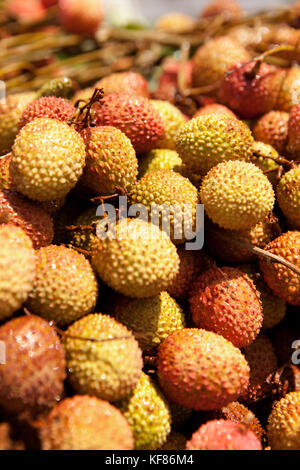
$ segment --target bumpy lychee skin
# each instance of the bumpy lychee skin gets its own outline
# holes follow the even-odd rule
[[[63,348],[56,332],[47,322],[36,316],[24,316],[12,320],[4,324],[0,329],[0,340],[5,342],[6,350],[6,364],[0,366],[0,405],[9,413],[17,414],[25,412],[33,416],[38,413],[47,411],[59,401],[63,392],[65,373],[65,360]]]
[[[144,176],[148,172],[162,169],[165,170],[175,171],[181,173],[182,169],[182,161],[178,154],[175,150],[167,149],[153,149],[139,160],[139,175],[140,177]],[[0,164],[1,165],[1,159]],[[1,172],[1,166],[0,170]]]
[[[134,392],[127,398],[121,401],[119,405],[122,412],[129,423],[133,432],[136,450],[155,450],[165,443],[168,436],[171,430],[171,416],[168,403],[153,380],[143,372]]]
[[[165,128],[164,123],[158,112],[147,98],[125,94],[112,93],[106,96],[97,116],[100,125],[107,126],[112,126],[118,128],[130,139],[133,146],[138,154],[147,152],[156,147],[157,143],[165,136]]]
[[[278,176],[280,173],[280,169],[279,165],[276,161],[279,156],[278,152],[270,145],[262,142],[255,142],[253,145],[253,157],[252,162],[266,174],[274,189],[275,189],[278,183]]]
[[[259,421],[253,412],[241,403],[237,402],[233,402],[213,413],[219,419],[223,419],[231,421],[242,424],[246,426],[253,432],[260,441],[264,438],[265,432],[261,425]]]
[[[213,168],[206,176],[202,182],[200,193],[200,198],[205,207],[206,213],[213,222],[226,229],[233,230],[246,230],[254,226],[267,217],[272,212],[275,201],[275,195],[272,186],[267,177],[254,164],[241,161],[229,161],[220,164]]]
[[[133,332],[142,350],[149,353],[155,351],[161,342],[170,334],[174,331],[181,329],[185,327],[185,320],[183,312],[181,308],[173,298],[166,292],[161,293],[148,299],[125,299],[123,303],[121,300],[117,303],[116,310],[116,319]]]
[[[263,63],[259,67],[256,71],[256,62],[252,61],[245,64],[238,64],[228,70],[224,75],[220,85],[220,98],[223,103],[227,105],[242,118],[249,119],[259,116],[273,109],[275,105],[277,96],[281,85],[282,77],[278,72],[276,67]]]
[[[143,176],[132,189],[130,195],[131,204],[135,204],[142,210],[146,208],[149,214],[149,221],[153,223],[159,223],[162,230],[166,230],[174,243],[178,244],[182,243],[188,239],[191,233],[195,230],[196,218],[196,212],[198,201],[198,192],[196,188],[189,180],[178,173],[172,171],[162,170],[152,171]]]
[[[132,333],[123,325],[114,319],[102,314],[91,314],[79,320],[69,327],[67,331],[68,335],[64,342],[69,373],[69,380],[73,389],[81,394],[87,394],[110,401],[118,401],[129,395],[135,388],[140,378],[143,364],[141,351]]]
[[[167,289],[177,274],[179,269],[179,258],[175,246],[166,233],[162,231],[156,226],[142,220],[134,219],[123,219],[117,225],[115,230],[113,229],[112,237],[108,237],[104,239],[92,256],[92,263],[101,279],[111,287],[117,291],[125,295],[136,298],[144,298],[154,296]]]
[[[164,138],[159,141],[156,146],[158,148],[175,150],[176,146],[176,136],[178,131],[186,122],[186,118],[180,110],[170,103],[166,101],[158,100],[151,100],[151,103],[154,107],[159,113],[164,123],[165,127],[165,134]]]
[[[141,74],[131,71],[126,72],[114,73],[107,76],[98,81],[95,85],[95,88],[103,88],[105,95],[113,93],[125,93],[130,95],[141,96],[148,98],[150,97],[150,94],[147,81]]]
[[[237,116],[227,107],[223,105],[216,103],[212,103],[214,104],[208,104],[204,106],[197,111],[193,117],[195,118],[201,116],[203,116],[209,114],[226,114],[232,117],[236,118]]]
[[[36,272],[36,264],[35,253],[30,239],[21,228],[11,225],[1,225],[0,230],[0,321],[9,317],[20,308],[27,298],[29,293],[32,289]]]
[[[291,111],[293,107],[299,103],[299,90],[300,70],[300,66],[293,66],[286,70],[284,70],[284,74],[282,79],[282,83],[277,97],[276,105],[274,109],[287,112]],[[281,70],[277,73],[283,75]]]
[[[300,134],[299,130],[300,120],[300,105],[297,105],[291,109],[289,120],[288,123],[288,145],[287,147],[289,151],[294,157],[295,158],[299,160],[300,158]]]
[[[272,450],[299,450],[300,444],[300,391],[296,392],[292,392],[288,394],[278,402],[275,405],[269,417],[268,424],[268,439]]]
[[[45,118],[36,119],[25,126],[19,133],[16,139],[13,147],[11,164],[10,168],[14,186],[18,191],[31,199],[40,201],[42,202],[65,197],[68,193],[76,184],[79,178],[82,174],[86,156],[84,143],[82,138],[75,130],[70,128],[67,124],[56,120]]]
[[[36,97],[35,93],[27,92],[29,93],[23,93],[12,95],[7,97],[5,104],[0,104],[0,129],[1,133],[0,150],[0,155],[3,155],[9,152],[11,149],[19,129],[19,121],[26,106]]]
[[[250,60],[250,56],[246,49],[233,39],[228,36],[222,36],[212,39],[198,49],[193,59],[193,77],[192,79],[194,87],[201,87],[213,84],[221,79],[226,71],[232,66],[239,62],[246,62]],[[226,49],[226,54],[223,53]]]
[[[67,398],[58,404],[41,423],[40,430],[41,450],[132,450],[134,447],[134,442],[131,430],[127,421],[118,409],[106,401],[100,400],[95,397],[85,395]]]
[[[134,149],[130,141],[126,135],[118,129],[109,126],[105,127],[94,127],[86,129],[82,134],[86,145],[86,164],[81,182],[96,194],[104,196],[114,194],[121,191],[127,193],[136,182],[138,171],[138,163]]]
[[[213,268],[200,275],[193,285],[190,297],[190,305],[194,323],[197,327],[220,334],[239,348],[245,347],[252,343],[258,334],[261,328],[263,319],[262,307],[259,294],[250,278],[236,268]]]
[[[173,333],[159,346],[158,354],[157,367],[159,382],[167,398],[171,401],[185,407],[200,410],[210,410],[219,408],[237,399],[248,388],[249,374],[249,367],[241,352],[222,336],[200,329],[184,329]]]
[[[180,157],[187,166],[196,173],[204,176],[208,171],[219,163],[229,160],[240,160],[251,161],[253,140],[250,130],[246,124],[225,114],[210,114],[205,116],[201,116],[191,120],[179,129],[176,139],[176,149]]]
[[[277,358],[271,342],[266,335],[260,334],[253,343],[248,346],[244,351],[245,356],[250,368],[250,381],[248,390],[243,398],[248,402],[255,402],[263,398],[264,398],[264,383],[268,376],[277,369]]]
[[[98,292],[98,286],[96,277],[88,260],[81,254],[72,249],[61,246],[50,245],[39,250],[37,254],[37,269],[34,287],[28,299],[27,305],[31,312],[41,316],[49,321],[53,321],[59,325],[67,325],[87,314],[93,311],[97,302]]]
[[[86,0],[84,4],[79,0],[58,0],[59,18],[62,25],[69,33],[76,34],[80,34],[89,37],[94,37],[103,20],[104,16],[101,0]]]
[[[37,249],[51,244],[54,236],[52,219],[48,213],[40,206],[17,193],[9,191],[0,191],[0,223],[3,224],[9,223],[22,228],[27,235],[31,238],[34,248]]]
[[[209,221],[206,221],[205,225],[209,235],[205,240],[205,247],[211,256],[216,259],[226,263],[245,263],[256,260],[256,256],[248,249],[238,244],[241,243],[246,243],[263,249],[265,246],[282,233],[276,217],[270,214],[266,219],[247,230],[241,231],[225,230],[214,224]]]
[[[256,141],[263,142],[270,145],[281,154],[284,154],[286,149],[288,134],[288,129],[289,113],[282,111],[270,111],[260,118],[258,120],[255,125],[253,129],[253,135]]]
[[[253,432],[243,424],[239,424],[228,420],[214,420],[202,425],[193,435],[190,441],[187,442],[186,446],[186,450],[263,450],[260,442]]]
[[[277,196],[278,202],[282,211],[294,228],[300,229],[300,166],[299,166],[287,172],[281,179],[277,187]]]
[[[75,113],[75,108],[67,99],[60,98],[53,96],[43,97],[30,102],[23,112],[19,124],[19,129],[23,128],[27,124],[33,120],[37,118],[46,118],[55,119],[59,121],[66,122],[71,120]]]
[[[202,18],[211,18],[222,15],[223,18],[227,20],[238,20],[244,15],[244,11],[236,0],[213,0],[206,6],[201,15]]]
[[[0,190],[12,190],[13,188],[12,179],[10,173],[10,172],[11,153],[8,154],[0,158]]]
[[[265,281],[274,293],[279,297],[289,303],[296,306],[300,306],[300,276],[279,263],[271,263],[265,260],[260,260],[260,268],[263,274]],[[298,267],[300,267],[300,231],[290,231],[282,235],[274,240],[265,247],[266,250],[287,260]]]
[[[185,298],[188,294],[192,284],[194,277],[195,279],[197,267],[196,266],[197,260],[194,252],[186,250],[184,246],[180,246],[177,251],[180,261],[179,271],[177,275],[169,287],[168,290],[171,296],[178,299]]]

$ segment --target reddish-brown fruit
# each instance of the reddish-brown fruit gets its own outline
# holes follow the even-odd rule
[[[205,115],[213,113],[214,114],[227,114],[231,116],[231,117],[238,117],[227,107],[223,105],[216,103],[212,104],[208,104],[198,110],[193,117],[194,118]]]
[[[250,56],[246,49],[233,39],[228,36],[220,36],[210,40],[198,49],[193,59],[193,68],[192,81],[194,87],[202,87],[209,86],[221,80],[224,74],[229,68],[234,66],[238,63],[246,62],[250,60]],[[218,90],[213,90],[212,94],[216,95]]]
[[[75,112],[75,107],[70,102],[63,98],[58,98],[54,96],[48,97],[42,97],[31,102],[25,109],[20,120],[19,125],[20,129],[30,122],[34,119],[39,118],[46,118],[55,119],[61,121],[67,122],[72,119]]]
[[[81,396],[78,395],[71,398],[67,398],[57,405],[40,424],[40,430],[41,446],[43,450],[132,450],[134,447],[134,441],[131,429],[127,421],[118,409],[106,401],[101,400],[95,397],[85,395]]]
[[[10,153],[0,158],[0,190],[8,190],[13,188],[12,178],[10,174],[10,164],[12,156],[11,153]]]
[[[287,145],[288,150],[297,160],[300,159],[300,104],[299,104],[292,108],[289,116],[288,127],[288,147]]]
[[[130,140],[137,153],[145,153],[153,149],[158,141],[164,137],[165,131],[164,124],[158,112],[146,97],[137,97],[125,94],[112,93],[104,98],[103,104],[99,110],[97,117],[100,125],[116,127],[122,131]]]
[[[164,64],[162,76],[160,77],[158,89],[155,91],[154,96],[155,99],[168,101],[172,103],[176,102],[176,97],[178,90],[178,76],[180,68],[180,62],[176,61],[173,59],[168,58]],[[192,86],[192,61],[188,61],[185,66],[185,82],[188,89]]]
[[[65,377],[65,360],[63,347],[54,329],[44,320],[35,316],[24,316],[12,320],[4,324],[0,329],[0,340],[5,341],[6,355],[6,364],[0,366],[0,403],[4,410],[10,413],[17,414],[25,412],[32,416],[50,409],[61,397],[63,390],[63,384]]]
[[[104,16],[101,0],[85,0],[83,3],[82,0],[58,0],[59,18],[62,26],[70,33],[79,34],[90,37],[94,37],[103,20]]]
[[[272,263],[264,259],[260,259],[260,267],[264,277],[265,281],[274,293],[279,297],[292,305],[300,306],[300,275],[291,270],[280,263]],[[280,256],[293,264],[300,269],[300,231],[290,231],[277,238],[266,246],[265,249],[271,253]]]
[[[157,370],[160,385],[165,395],[170,401],[189,409],[204,410],[217,409],[235,400],[247,390],[249,378],[249,368],[247,362],[241,352],[223,337],[211,332],[196,328],[178,330],[167,337],[158,349]]]
[[[265,432],[256,416],[252,411],[242,404],[238,402],[232,402],[214,413],[216,419],[223,419],[228,420],[245,425],[253,432],[260,441],[264,438]]]
[[[9,0],[6,6],[8,14],[21,23],[34,23],[40,21],[44,19],[46,15],[46,11],[40,0]]]
[[[194,323],[198,327],[221,335],[237,347],[245,347],[252,343],[258,334],[261,328],[263,319],[262,307],[259,294],[250,278],[246,275],[237,269],[228,267],[220,268],[215,267],[205,272],[198,277],[192,288],[190,299],[190,306]]]
[[[280,154],[284,154],[286,149],[287,142],[288,136],[288,127],[289,115],[287,112],[279,111],[270,111],[260,118],[258,120],[255,125],[253,129],[253,135],[256,141],[262,142],[270,145]]]
[[[192,436],[191,440],[186,443],[186,450],[263,450],[260,442],[253,432],[248,428],[242,424],[239,424],[231,421],[221,420],[214,420],[202,425]]]
[[[0,191],[0,224],[5,224],[9,223],[22,228],[32,241],[35,249],[50,245],[54,237],[53,224],[51,217],[41,206],[17,193],[5,190],[6,191]]]
[[[129,95],[142,96],[148,98],[150,97],[150,94],[147,81],[141,74],[131,71],[126,72],[114,73],[107,76],[98,81],[95,85],[95,88],[103,88],[105,95],[116,93],[125,93]]]
[[[270,111],[274,108],[282,80],[281,76],[285,73],[281,72],[275,67],[262,62],[259,66],[256,61],[252,61],[242,65],[240,64],[235,65],[225,73],[220,85],[220,98],[223,103],[227,105],[238,114],[241,118],[250,119]]]
[[[239,20],[244,15],[244,11],[236,0],[213,0],[208,4],[202,12],[201,17],[204,18],[212,18],[220,15],[226,20]]]
[[[276,371],[277,367],[277,358],[271,342],[264,334],[260,334],[253,343],[244,350],[245,356],[250,368],[250,381],[248,390],[243,399],[248,402],[255,402],[265,397],[264,389],[264,383],[269,374]]]

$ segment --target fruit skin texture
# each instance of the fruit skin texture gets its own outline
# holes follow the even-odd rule
[[[35,93],[29,92],[27,93],[23,93],[11,95],[7,97],[5,104],[0,104],[0,131],[1,135],[0,146],[0,155],[4,155],[10,151],[13,144],[19,128],[18,125],[24,109],[26,108],[27,104],[31,102],[35,97]]]
[[[281,154],[284,154],[286,149],[288,134],[288,129],[289,113],[282,111],[270,111],[260,118],[258,120],[254,126],[253,131],[253,135],[256,141],[263,142],[270,145]]]
[[[164,123],[165,127],[165,137],[158,142],[156,146],[158,148],[175,150],[176,146],[176,136],[178,131],[186,122],[186,118],[180,110],[170,103],[166,101],[158,100],[151,100],[151,103],[160,115]]]
[[[34,120],[21,129],[17,137],[13,147],[11,164],[10,168],[14,186],[16,190],[33,200],[37,200],[42,202],[65,197],[68,193],[75,185],[82,174],[85,161],[85,146],[83,141],[79,134],[65,123],[56,120],[45,118],[40,118]]]
[[[66,375],[65,370],[65,360],[63,348],[56,332],[47,322],[36,316],[24,316],[11,320],[0,327],[0,339],[6,343],[6,364],[0,367],[0,403],[4,410],[14,414],[25,413],[31,416],[47,411],[59,400],[63,392],[63,383]]]
[[[190,298],[190,307],[195,325],[200,328],[217,333],[233,343],[233,345],[239,348],[245,347],[252,343],[258,334],[261,328],[263,319],[262,308],[259,294],[250,278],[239,270],[234,268],[223,267],[221,268],[213,268],[205,272],[197,278],[192,288]]]
[[[277,197],[279,205],[282,211],[294,228],[300,229],[300,168],[299,166],[284,174],[279,183],[277,187]]]
[[[148,84],[145,78],[141,74],[131,71],[126,72],[114,73],[107,76],[98,81],[95,85],[95,88],[103,88],[105,95],[113,93],[121,93],[125,92],[130,95],[141,96],[148,98],[150,97],[150,93],[148,88]]]
[[[185,327],[185,321],[183,312],[181,308],[173,298],[166,292],[162,292],[156,296],[146,299],[127,299],[123,302],[118,303],[116,309],[116,319],[133,332],[142,350],[149,353],[154,352],[162,341],[170,334],[174,331],[181,329]]]
[[[239,269],[247,274],[251,278],[260,294],[263,310],[263,330],[269,329],[280,323],[286,314],[286,304],[283,300],[278,298],[267,285],[262,278],[262,276],[259,272],[258,266],[250,264],[244,264],[238,266]]]
[[[277,68],[273,66],[264,63],[260,64],[258,71],[255,71],[257,61],[253,61],[245,64],[238,64],[229,69],[223,76],[220,86],[220,96],[221,102],[227,105],[243,119],[251,119],[272,110],[275,106],[277,94],[280,88],[282,80],[282,74],[279,74]]]
[[[83,250],[87,252],[91,255],[93,251],[96,247],[101,242],[96,233],[97,226],[104,218],[96,216],[96,207],[87,210],[78,217],[75,221],[74,225],[78,227],[82,226],[82,228],[78,228],[73,231],[69,233],[69,241],[71,245],[75,247]]]
[[[300,120],[300,105],[297,105],[292,108],[290,115],[288,123],[288,147],[287,145],[288,150],[296,159],[300,159],[300,134],[299,130]]]
[[[9,191],[0,191],[0,223],[3,224],[10,223],[23,229],[24,231],[32,241],[34,249],[37,249],[51,244],[54,236],[53,227],[53,222],[49,214],[41,207],[37,204],[25,198],[21,195],[17,193]]]
[[[121,401],[119,405],[122,412],[129,423],[133,432],[135,443],[135,450],[155,450],[165,443],[168,436],[171,430],[171,416],[169,406],[166,400],[154,382],[150,377],[143,373],[134,391],[129,397]]]
[[[128,192],[136,182],[138,171],[138,163],[134,149],[130,141],[123,132],[113,127],[108,126],[106,127],[98,127],[88,128],[83,131],[82,135],[86,144],[86,164],[81,182],[96,194],[104,196],[114,194],[120,191]]]
[[[0,190],[13,190],[12,179],[10,173],[10,172],[11,153],[8,154],[0,158]]]
[[[248,346],[244,351],[245,356],[250,368],[250,381],[248,390],[243,398],[247,402],[252,403],[264,398],[264,383],[269,374],[276,371],[277,367],[277,358],[271,342],[266,335],[260,334],[253,343]]]
[[[206,212],[210,219],[221,227],[230,230],[246,230],[254,226],[264,219],[272,212],[275,201],[275,195],[272,186],[267,177],[254,164],[241,161],[230,161],[221,163],[212,169],[203,180],[200,190],[200,198],[205,207]]]
[[[130,139],[133,146],[138,154],[147,152],[156,147],[157,143],[165,136],[165,126],[163,121],[158,112],[147,98],[139,96],[133,96],[126,94],[113,93],[104,97],[103,104],[99,110],[97,116],[98,124],[104,126],[112,126],[119,129]]]
[[[295,273],[281,264],[277,263],[271,263],[264,260],[260,260],[260,268],[263,274],[265,282],[278,297],[291,304],[291,305],[300,306],[300,276]],[[282,235],[274,240],[265,247],[265,250],[282,257],[286,259],[296,266],[300,267],[300,231],[291,231]]]
[[[196,260],[194,252],[186,250],[184,246],[179,246],[177,251],[180,261],[179,271],[177,275],[171,284],[168,289],[169,294],[176,299],[180,299],[185,298],[188,294],[192,284],[193,280],[196,275],[196,263],[201,260]],[[205,261],[202,263],[205,264]]]
[[[167,149],[154,149],[140,159],[139,164],[139,176],[142,177],[148,172],[162,169],[176,172],[181,173],[182,167],[182,161],[178,154],[175,150]]]
[[[63,98],[59,98],[54,96],[47,97],[42,97],[31,102],[28,105],[23,112],[19,124],[19,129],[23,128],[27,124],[33,120],[37,118],[44,118],[55,119],[62,122],[67,122],[71,120],[76,111],[74,106],[67,100]]]
[[[84,3],[80,0],[58,0],[59,17],[61,25],[70,33],[75,34],[79,34],[90,37],[94,37],[103,20],[104,16],[102,6],[102,2],[99,0],[86,0]]]
[[[238,245],[237,242],[241,241],[263,249],[268,243],[281,234],[281,230],[278,223],[278,220],[275,216],[271,215],[249,229],[242,231],[225,230],[214,224],[209,221],[206,221],[206,227],[208,228],[209,234],[205,241],[205,247],[213,258],[228,263],[245,263],[251,261],[256,260],[256,256],[246,249]]]
[[[232,117],[237,118],[233,111],[232,111],[227,107],[223,105],[216,103],[212,103],[214,104],[208,104],[204,106],[197,111],[193,117],[194,118],[201,116],[203,116],[209,114],[226,114]]]
[[[176,149],[184,164],[196,173],[204,176],[211,169],[219,163],[229,160],[240,160],[251,161],[253,140],[250,130],[246,124],[225,114],[210,114],[205,116],[201,116],[186,123],[179,131],[176,138]]]
[[[237,399],[248,388],[249,374],[249,367],[241,352],[222,336],[200,329],[184,329],[175,332],[168,336],[160,346],[158,351],[157,368],[159,383],[164,393],[169,400],[184,407],[199,410],[208,410],[217,409]]]
[[[244,425],[227,420],[214,420],[202,425],[192,436],[191,440],[186,443],[186,450],[262,450],[261,444],[253,432]]]
[[[252,162],[265,173],[272,185],[275,190],[278,183],[278,174],[280,173],[280,169],[279,164],[272,158],[278,158],[279,156],[278,152],[271,146],[262,142],[255,142],[253,146],[253,157]]]
[[[114,238],[106,238],[97,248],[92,257],[92,263],[101,279],[111,287],[117,291],[129,297],[140,298],[152,297],[167,289],[177,274],[179,269],[179,258],[175,246],[165,232],[163,232],[156,226],[139,219],[123,219],[116,225]]]
[[[286,70],[285,74],[282,79],[282,83],[277,98],[276,105],[274,109],[287,112],[291,111],[293,107],[299,103],[299,90],[300,70],[300,66],[293,66]],[[277,73],[282,74],[282,70]]]
[[[192,79],[194,87],[201,87],[213,84],[221,79],[226,71],[232,66],[239,62],[246,62],[250,60],[250,56],[246,49],[235,40],[227,36],[220,36],[209,41],[198,49],[193,59],[193,68]],[[226,54],[223,53],[226,49]]]
[[[0,319],[1,321],[9,317],[20,308],[27,298],[29,293],[32,289],[36,272],[36,264],[35,253],[30,239],[21,228],[10,225],[1,225],[0,228]]]
[[[242,404],[238,402],[232,402],[214,413],[217,419],[223,419],[231,421],[242,424],[248,427],[256,436],[261,442],[264,437],[265,432],[261,425],[259,421],[253,412]]]
[[[70,384],[75,391],[81,394],[88,394],[106,400],[114,402],[122,399],[129,395],[135,388],[140,378],[143,364],[141,351],[133,335],[125,326],[108,316],[100,314],[91,314],[79,320],[69,327],[67,331],[68,335],[83,338],[94,338],[101,341],[96,342],[87,340],[75,339],[66,337],[64,341]]]
[[[129,196],[131,204],[136,204],[142,210],[146,208],[149,215],[149,221],[157,224],[170,235],[172,241],[176,244],[184,243],[188,239],[189,231],[195,230],[196,218],[196,210],[199,199],[197,189],[189,180],[178,173],[166,170],[157,170],[148,173],[143,176],[132,189]]]
[[[98,296],[98,285],[96,277],[90,264],[83,255],[72,249],[61,246],[50,245],[50,246],[42,248],[37,252],[37,266],[36,277],[33,289],[28,298],[27,304],[30,311],[48,320],[62,326],[69,324],[94,310]]]
[[[292,392],[288,394],[278,402],[275,405],[269,417],[268,424],[268,439],[272,450],[299,450],[300,444],[299,434],[300,424],[299,420],[300,412],[300,391]]]
[[[78,395],[71,398],[67,398],[60,402],[40,424],[40,432],[41,446],[42,450],[132,450],[134,445],[133,437],[129,425],[124,417],[117,408],[105,401],[86,395],[80,396]]]

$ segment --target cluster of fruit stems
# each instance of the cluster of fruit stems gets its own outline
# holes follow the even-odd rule
[[[20,25],[16,22],[8,19],[0,8],[0,26],[2,33],[0,56],[0,79],[5,79],[7,87],[11,92],[19,92],[28,89],[37,89],[63,68],[65,74],[77,81],[82,86],[86,86],[104,76],[114,72],[134,68],[145,73],[161,62],[166,53],[165,47],[170,46],[176,49],[184,48],[187,44],[191,47],[197,47],[204,43],[208,38],[224,34],[231,27],[237,25],[249,25],[261,23],[272,24],[288,22],[294,18],[290,8],[281,8],[245,17],[237,21],[224,21],[224,17],[218,15],[214,20],[200,19],[192,30],[184,34],[179,34],[147,29],[131,30],[133,29],[103,27],[97,36],[97,41],[83,41],[80,36],[67,34],[57,25],[54,30],[40,30],[46,26],[55,24],[56,13],[54,8],[49,9],[48,17],[43,21],[32,26]],[[46,57],[53,58],[55,62],[37,67],[35,63],[43,61]],[[70,56],[61,61],[57,60],[56,56],[59,52],[68,54],[68,49]],[[83,44],[88,44],[89,51],[84,52]],[[276,58],[284,65],[289,65],[281,59]],[[180,90],[188,94],[184,87],[180,86]]]

